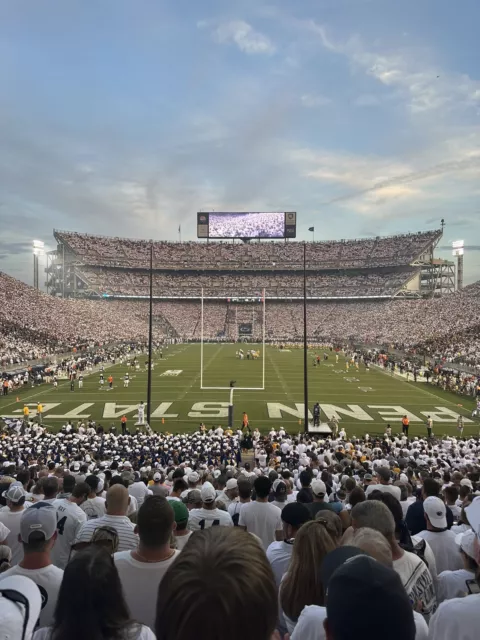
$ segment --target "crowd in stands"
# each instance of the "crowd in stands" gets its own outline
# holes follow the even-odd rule
[[[48,433],[40,426],[29,422],[0,440],[0,630],[8,640],[66,640],[71,638],[192,640],[201,636],[221,640],[226,634],[235,639],[270,640],[288,636],[293,640],[350,640],[358,638],[405,640],[476,640],[480,626],[480,441],[474,438],[422,439],[387,432],[382,438],[349,438],[344,429],[329,438],[288,434],[281,426],[265,435],[253,431],[254,461],[243,463],[239,456],[246,434],[217,427],[187,435],[140,433],[126,436],[100,432],[93,424],[72,426],[58,434]]]
[[[269,272],[252,274],[248,272],[223,272],[214,274],[190,271],[176,272],[160,272],[156,271],[153,280],[153,292],[155,296],[187,296],[200,297],[202,288],[205,296],[246,296],[261,295],[264,288],[267,299],[273,297],[303,297],[303,274]],[[316,297],[335,296],[382,296],[393,295],[417,272],[413,269],[398,272],[347,274],[343,272],[336,274],[327,274],[320,272],[308,273],[307,295]],[[104,269],[82,268],[79,274],[83,277],[90,287],[102,294],[138,296],[149,296],[149,272]]]
[[[259,213],[231,213],[217,214],[213,213],[209,215],[209,235],[214,238],[282,238],[285,234],[285,213],[276,212],[266,213]]]
[[[220,267],[256,269],[275,266],[279,269],[303,269],[303,243],[294,241],[284,242],[267,242],[257,243],[207,242],[154,242],[154,267],[161,269],[214,269]],[[307,258],[309,265],[334,269],[398,266],[407,265],[441,237],[441,231],[430,231],[410,234],[373,238],[365,240],[353,240],[307,243]],[[57,242],[63,243],[84,265],[117,267],[149,268],[150,254],[150,241],[105,237],[71,232],[55,231]]]

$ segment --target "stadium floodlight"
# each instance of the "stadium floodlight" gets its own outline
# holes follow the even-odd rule
[[[452,255],[455,256],[463,256],[464,254],[464,240],[458,240],[452,242]]]
[[[33,240],[32,244],[33,252],[33,258],[34,262],[33,267],[33,278],[34,288],[39,289],[39,257],[45,255],[45,242],[38,240]]]

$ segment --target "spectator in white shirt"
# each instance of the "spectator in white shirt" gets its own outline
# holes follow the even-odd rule
[[[133,622],[122,591],[122,586],[112,558],[106,550],[96,546],[92,546],[77,554],[67,566],[58,596],[58,600],[51,626],[37,631],[33,640],[50,640],[54,638],[129,638],[137,640],[155,640],[155,636],[148,627]]]
[[[291,559],[293,548],[293,544],[300,528],[303,525],[311,519],[310,513],[305,504],[297,503],[287,503],[282,511],[281,519],[283,524],[284,538],[282,541],[275,541],[270,544],[267,550],[267,558],[271,565],[275,578],[275,580],[278,590],[283,576],[287,571]]]
[[[57,498],[59,491],[59,483],[58,479],[54,476],[48,476],[50,477],[43,478],[41,482],[43,490],[44,499],[41,501],[52,504]]]
[[[232,502],[234,502],[238,497],[238,481],[234,478],[230,478],[226,483],[225,488],[217,497],[217,502],[222,502],[227,510]]]
[[[480,622],[480,594],[476,593],[465,597],[454,598],[443,602],[433,617],[430,624],[429,640],[477,640],[479,636]],[[477,497],[466,510],[468,518],[475,536],[474,544],[475,561],[480,565],[480,497]],[[478,575],[473,586],[478,589]]]
[[[243,505],[251,502],[252,485],[248,479],[242,476],[238,480],[238,490],[239,500],[231,503],[228,507],[228,512],[232,518],[234,526],[238,526],[240,516],[240,512],[243,507]]]
[[[173,509],[176,526],[174,530],[175,540],[177,550],[182,550],[190,538],[193,532],[188,529],[189,512],[186,505],[182,502],[178,501],[168,501],[172,509]]]
[[[208,481],[203,484],[201,491],[202,508],[198,509],[192,509],[189,514],[189,519],[188,526],[191,531],[196,531],[201,530],[215,526],[233,526],[233,522],[231,516],[225,511],[221,510],[216,507],[216,492],[212,484]]]
[[[114,554],[114,563],[117,568],[126,602],[133,618],[153,629],[155,620],[158,587],[164,575],[181,551],[170,548],[170,538],[176,526],[173,509],[165,498],[158,496],[148,496],[138,510],[136,531],[139,537],[138,548]]]
[[[70,559],[71,551],[77,535],[84,522],[87,522],[87,515],[80,507],[85,501],[90,491],[90,488],[87,483],[79,483],[75,485],[72,493],[69,498],[56,500],[53,505],[56,509],[57,513],[57,528],[58,534],[57,539],[52,551],[52,562],[59,568],[64,569]]]
[[[256,496],[256,500],[244,505],[240,513],[239,526],[247,531],[256,535],[261,539],[265,550],[274,540],[281,541],[283,537],[283,526],[281,518],[281,510],[268,502],[268,498],[272,484],[268,477],[260,476],[254,481],[254,488]]]
[[[42,608],[39,619],[40,627],[52,624],[59,590],[63,577],[63,570],[55,567],[51,561],[51,552],[57,536],[57,514],[55,508],[50,504],[43,502],[39,502],[26,509],[22,514],[20,525],[20,537],[23,544],[24,557],[21,562],[4,573],[1,578],[16,575],[28,577],[36,583],[42,595]]]
[[[370,484],[365,492],[367,499],[374,490],[390,493],[399,501],[401,500],[401,491],[399,487],[391,484],[391,473],[389,467],[379,466],[376,471],[377,477],[377,484]]]
[[[100,478],[94,474],[87,476],[85,481],[90,489],[88,499],[81,504],[81,508],[85,513],[88,520],[101,517],[105,515],[105,499],[97,495],[104,488],[100,486]]]
[[[42,600],[40,591],[35,583],[28,578],[21,576],[12,576],[0,581],[0,610],[1,632],[3,638],[11,640],[30,640],[35,629],[41,609]]]
[[[8,505],[0,510],[0,524],[3,524],[9,531],[5,543],[10,547],[12,552],[11,565],[14,566],[20,563],[23,557],[23,546],[19,538],[21,517],[26,508],[25,504],[26,494],[23,486],[19,483],[12,483],[3,495]]]
[[[138,472],[134,472],[134,480],[132,484],[128,487],[128,491],[130,495],[136,498],[138,506],[138,508],[141,506],[148,495],[151,495],[151,493]]]
[[[468,595],[467,581],[474,580],[478,570],[478,565],[476,561],[475,536],[474,532],[470,530],[464,533],[457,534],[455,539],[460,549],[460,553],[464,564],[464,568],[454,571],[444,571],[438,576],[437,591],[439,603],[449,599],[463,597]]]
[[[426,523],[426,530],[417,534],[415,538],[421,538],[428,542],[434,553],[438,575],[447,570],[455,571],[463,568],[463,563],[458,546],[455,541],[456,534],[447,529],[446,506],[444,502],[439,498],[430,496],[424,500],[423,506]]]

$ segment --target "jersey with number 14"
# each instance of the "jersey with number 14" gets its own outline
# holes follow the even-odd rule
[[[231,516],[225,511],[217,509],[210,510],[202,508],[200,509],[194,509],[189,512],[188,528],[192,531],[202,530],[214,526],[233,526],[233,522]]]
[[[83,524],[87,520],[87,516],[81,508],[76,504],[66,499],[58,499],[53,504],[57,511],[57,538],[51,553],[52,563],[59,568],[64,569],[69,561],[72,546],[79,530]]]

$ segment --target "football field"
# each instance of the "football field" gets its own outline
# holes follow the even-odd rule
[[[291,434],[303,429],[303,353],[302,349],[282,350],[268,345],[264,354],[262,345],[241,345],[245,351],[250,348],[260,349],[261,357],[256,360],[239,360],[235,354],[240,346],[231,344],[205,344],[202,370],[200,344],[179,344],[164,350],[162,359],[157,352],[152,377],[152,428],[157,431],[182,432],[196,430],[199,424],[227,426],[228,417],[229,389],[201,389],[201,379],[204,387],[228,387],[231,380],[236,381],[234,396],[234,420],[236,428],[240,426],[243,411],[248,413],[251,428],[259,428],[263,433],[282,424]],[[321,404],[323,423],[336,414],[349,436],[384,433],[387,422],[391,424],[393,433],[399,433],[403,414],[408,414],[410,419],[410,436],[426,436],[426,416],[433,417],[435,436],[456,435],[456,418],[460,413],[465,419],[464,436],[479,434],[479,421],[470,419],[475,400],[443,391],[425,383],[408,382],[399,376],[392,376],[375,367],[367,371],[362,364],[358,371],[352,366],[347,372],[344,354],[340,354],[336,364],[335,354],[328,351],[329,359],[313,367],[315,351],[311,350],[308,358],[309,406],[311,412],[315,401]],[[0,416],[23,416],[23,404],[28,404],[32,416],[36,415],[37,401],[44,406],[43,423],[57,430],[70,419],[75,425],[78,420],[93,419],[108,429],[113,422],[120,432],[120,417],[125,414],[128,419],[127,425],[131,430],[137,421],[138,402],[147,400],[147,372],[144,366],[145,357],[140,357],[141,370],[130,372],[130,387],[124,388],[123,376],[127,371],[126,364],[117,364],[105,369],[105,382],[110,373],[114,379],[114,389],[100,388],[98,371],[84,377],[84,388],[79,390],[77,382],[72,393],[68,380],[60,380],[57,390],[47,383],[33,389],[29,386],[0,399]],[[265,363],[265,389],[261,390]],[[317,351],[323,357],[323,348]]]

